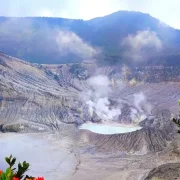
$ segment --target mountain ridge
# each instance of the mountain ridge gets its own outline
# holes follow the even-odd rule
[[[121,42],[131,35],[134,37],[140,32],[148,31],[152,34],[153,32],[160,39],[164,47],[164,48],[159,59],[168,59],[169,63],[174,57],[166,55],[162,55],[169,53],[179,57],[180,39],[180,30],[175,29],[150,16],[150,15],[139,12],[127,11],[119,11],[103,17],[98,17],[87,21],[62,18],[30,17],[0,17],[0,50],[10,55],[32,62],[43,64],[45,63],[50,64],[77,62],[81,62],[83,60],[96,58],[100,60],[101,63],[106,64],[124,63],[126,60],[123,56],[124,47],[121,46]],[[95,54],[92,50],[96,51],[97,47],[101,49],[101,56]],[[59,36],[59,32],[63,32],[58,40],[60,40],[60,43],[56,41]],[[70,42],[63,45],[64,41],[68,39]],[[159,61],[157,54],[155,59]],[[85,56],[82,56],[82,51]],[[92,53],[92,55],[88,54]]]

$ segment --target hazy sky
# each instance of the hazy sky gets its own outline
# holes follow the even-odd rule
[[[90,19],[96,17],[107,15],[119,10],[132,10],[144,12],[148,13],[166,23],[167,24],[179,29],[180,29],[180,0],[0,0],[0,16],[47,16],[71,18],[86,19]]]

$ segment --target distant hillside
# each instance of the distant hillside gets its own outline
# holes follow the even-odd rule
[[[100,63],[109,64],[129,62],[135,56],[132,52],[132,57],[124,57],[124,52],[129,51],[128,47],[122,45],[122,42],[129,37],[134,40],[139,32],[148,31],[150,35],[156,38],[161,42],[163,47],[161,51],[157,52],[151,47],[140,47],[140,51],[143,52],[143,58],[148,60],[151,64],[155,63],[174,65],[180,64],[180,30],[177,30],[163,23],[147,14],[138,12],[120,11],[107,16],[93,19],[88,21],[59,18],[44,18],[38,17],[30,18],[14,18],[0,17],[0,50],[8,54],[31,62],[53,64],[75,62],[97,58],[102,62]],[[140,43],[144,45],[143,38],[149,40],[146,32]],[[137,42],[132,41],[131,46]],[[101,53],[97,53],[100,47]]]

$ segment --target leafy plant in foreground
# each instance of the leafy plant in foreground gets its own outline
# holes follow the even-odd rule
[[[172,120],[180,129],[180,111],[179,109],[179,114],[177,118],[173,118],[173,120]],[[180,106],[180,99],[178,102],[179,108]],[[180,133],[180,130],[178,130],[178,133]]]
[[[0,180],[22,180],[22,179],[25,180],[44,180],[44,178],[42,177],[35,178],[31,176],[26,175],[24,179],[23,179],[24,175],[28,170],[30,166],[30,164],[25,161],[23,163],[19,163],[18,165],[17,172],[15,167],[14,169],[13,166],[14,166],[16,162],[16,158],[15,157],[13,158],[11,154],[10,157],[6,157],[5,160],[9,166],[6,170],[6,171],[2,172],[4,171],[0,170]]]

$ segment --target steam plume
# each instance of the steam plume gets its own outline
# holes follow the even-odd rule
[[[83,94],[83,96],[85,103],[88,107],[89,112],[90,116],[94,117],[94,119],[96,115],[101,121],[105,120],[106,121],[119,120],[121,113],[121,109],[124,105],[122,100],[120,99],[117,100],[116,103],[112,103],[112,101],[109,97],[113,92],[112,86],[111,82],[108,77],[103,75],[98,75],[100,76],[95,76],[88,79],[88,83],[90,87],[89,91]],[[131,107],[130,117],[132,121],[138,124],[141,121],[146,119],[147,117],[151,112],[151,106],[147,101],[146,97],[141,91],[140,93],[134,94],[133,97],[133,101],[128,103],[132,108]]]
[[[121,110],[120,109],[116,107],[117,108],[112,107],[108,97],[111,90],[110,85],[110,81],[108,78],[108,77],[101,75],[90,78],[88,81],[89,86],[90,84],[91,89],[86,95],[86,103],[88,106],[90,115],[93,116],[94,112],[101,120],[111,120],[115,119],[121,114]]]
[[[132,95],[134,96],[134,98],[133,103],[135,108],[131,108],[131,119],[135,122],[139,122],[145,119],[146,117],[147,119],[147,114],[148,116],[151,112],[152,107],[151,106],[147,101],[146,96],[141,92],[137,94]]]

